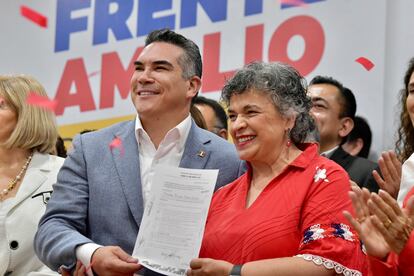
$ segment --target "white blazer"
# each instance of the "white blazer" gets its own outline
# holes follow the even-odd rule
[[[414,154],[413,154],[403,163],[402,168],[402,173],[401,178],[400,189],[398,195],[398,203],[402,208],[403,202],[404,200],[409,191],[414,187]]]
[[[46,204],[52,192],[52,185],[56,182],[57,174],[65,159],[59,157],[46,154],[42,154],[35,152],[22,182],[16,195],[12,200],[4,218],[0,218],[0,275],[59,275],[48,268],[38,259],[34,251],[33,244],[34,236],[37,230],[39,220],[44,213],[46,208]]]

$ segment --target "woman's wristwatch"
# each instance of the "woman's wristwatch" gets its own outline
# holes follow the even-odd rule
[[[234,265],[229,275],[232,276],[241,276],[241,273],[242,265]]]

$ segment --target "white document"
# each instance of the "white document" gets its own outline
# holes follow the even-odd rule
[[[151,191],[144,212],[132,257],[138,258],[140,264],[159,273],[167,275],[184,275],[189,266],[191,259],[198,257],[204,232],[205,223],[218,174],[218,170],[187,169],[167,166],[157,166],[155,170]]]

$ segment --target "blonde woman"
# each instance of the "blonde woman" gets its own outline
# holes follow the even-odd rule
[[[31,77],[21,75],[17,76],[0,76],[0,223],[0,275],[50,275],[55,273],[42,264],[35,254],[33,246],[33,241],[39,219],[43,215],[48,200],[52,193],[52,186],[56,181],[56,175],[65,159],[47,154],[54,149],[58,134],[53,112],[26,104],[26,97],[32,92],[42,96],[48,96],[40,83]]]

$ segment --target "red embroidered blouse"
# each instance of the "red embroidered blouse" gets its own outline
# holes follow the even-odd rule
[[[338,165],[329,159],[319,156],[316,145],[307,145],[304,151],[276,177],[269,183],[249,208],[245,207],[252,172],[250,170],[232,183],[218,190],[213,197],[208,216],[200,256],[210,258],[229,261],[234,264],[242,264],[252,261],[264,259],[298,256],[330,269],[335,269],[337,273],[348,275],[365,275],[367,264],[367,259],[361,248],[360,242],[355,232],[351,229],[342,213],[343,210],[352,211],[352,206],[348,194],[350,187],[349,178],[346,172]]]

